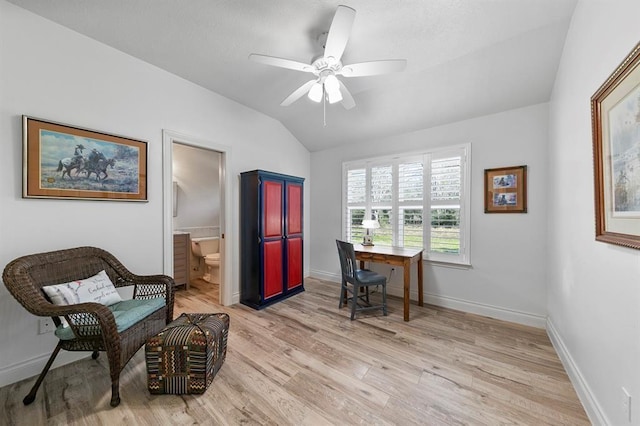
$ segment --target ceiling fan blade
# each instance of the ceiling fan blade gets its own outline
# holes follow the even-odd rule
[[[351,94],[344,84],[343,85],[342,81],[338,80],[340,84],[340,88],[342,95],[343,98],[341,104],[342,102],[343,107],[348,110],[354,107],[355,107],[355,102]]]
[[[355,16],[356,11],[348,6],[340,5],[337,9],[328,33],[325,46],[324,57],[332,57],[336,60],[340,60],[347,44]]]
[[[281,106],[288,106],[300,98],[307,93],[316,82],[316,79],[312,79],[307,82],[301,86],[292,93],[284,100],[282,101]]]
[[[306,72],[314,72],[314,69],[311,65],[287,59],[276,57],[257,54],[250,54],[249,59],[253,60],[253,61],[273,66]]]
[[[358,63],[344,66],[338,73],[346,77],[355,77],[379,75],[402,71],[406,68],[407,61],[403,59],[401,60],[384,60]]]

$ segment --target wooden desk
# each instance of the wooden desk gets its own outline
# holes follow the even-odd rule
[[[354,244],[354,250],[356,255],[356,259],[360,261],[360,268],[363,269],[365,261],[380,263],[396,266],[402,266],[404,271],[404,321],[409,321],[410,291],[410,268],[412,263],[417,263],[418,275],[418,305],[423,307],[423,262],[422,249],[397,247],[375,246],[365,246],[358,244]]]

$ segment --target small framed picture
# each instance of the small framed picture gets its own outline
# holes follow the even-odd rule
[[[485,192],[485,213],[527,213],[527,194],[526,190],[527,170],[527,165],[519,166],[489,169],[485,169],[485,180],[484,184]]]
[[[23,116],[23,198],[49,198],[95,200],[147,201],[147,143],[143,141],[43,120]]]

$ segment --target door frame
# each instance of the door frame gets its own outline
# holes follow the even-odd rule
[[[223,261],[220,266],[220,273],[222,278],[220,288],[220,303],[225,306],[232,305],[232,285],[233,281],[232,256],[232,237],[228,232],[231,228],[231,203],[227,201],[232,194],[231,183],[227,175],[228,163],[230,165],[231,147],[170,130],[163,129],[163,260],[163,268],[165,274],[173,276],[173,164],[173,142],[207,150],[216,151],[221,154],[219,171],[220,175],[220,250]]]

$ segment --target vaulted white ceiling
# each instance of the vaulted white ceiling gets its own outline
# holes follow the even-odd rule
[[[339,145],[411,131],[542,102],[549,100],[565,38],[576,0],[215,0],[8,0],[19,6],[184,78],[279,120],[312,152]],[[405,72],[388,75],[342,79],[353,95],[357,107],[346,111],[340,104],[326,105],[326,126],[322,104],[311,102],[306,96],[286,108],[279,103],[310,78],[309,74],[265,65],[248,60],[249,53],[259,53],[309,63],[323,51],[316,38],[328,30],[338,4],[346,4],[357,11],[349,41],[343,56],[343,64],[382,59],[406,59],[408,64]]]

